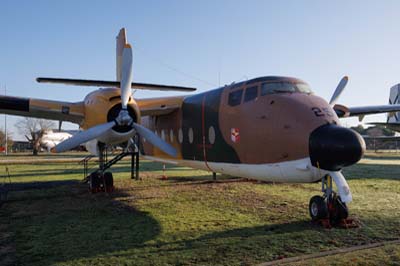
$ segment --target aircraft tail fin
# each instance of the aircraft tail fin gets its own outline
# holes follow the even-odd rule
[[[116,38],[116,81],[121,81],[122,62],[122,58],[123,50],[125,46],[127,43],[126,32],[125,28],[122,28]]]
[[[389,100],[389,104],[393,105],[394,104],[400,104],[400,84],[397,84],[392,87],[391,87],[390,91]],[[392,113],[388,113],[387,118],[387,123],[399,123],[400,125],[400,112],[394,112]]]

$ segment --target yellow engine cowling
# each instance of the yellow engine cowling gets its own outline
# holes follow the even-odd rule
[[[121,105],[120,88],[107,88],[105,89],[100,89],[87,95],[84,101],[85,119],[82,125],[82,129],[85,130],[94,126],[112,121],[117,117],[121,109]],[[116,125],[112,131],[107,132],[98,138],[99,141],[108,144],[120,143],[128,140],[136,133],[130,126],[120,126]],[[136,102],[132,97],[128,104],[128,111],[130,115],[135,123],[140,123],[141,119],[139,110]],[[86,144],[87,148],[93,154],[98,154],[97,145],[97,140],[96,140]]]

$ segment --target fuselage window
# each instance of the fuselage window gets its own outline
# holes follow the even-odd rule
[[[254,87],[250,87],[246,88],[244,99],[244,102],[246,102],[256,99],[258,95],[258,87],[256,86],[252,86]]]
[[[231,106],[235,106],[240,104],[241,102],[243,91],[243,89],[241,89],[230,93],[229,95],[228,104]]]
[[[216,135],[215,134],[215,130],[213,126],[211,126],[210,128],[209,126],[208,135],[210,144],[214,144],[215,143],[215,139]]]
[[[194,139],[194,133],[192,128],[189,128],[188,133],[188,135],[189,143],[192,144]]]
[[[182,145],[183,139],[183,132],[181,127],[178,132],[178,139],[179,143],[181,143]]]
[[[165,140],[165,132],[163,128],[161,131],[161,136],[162,140],[166,141]]]

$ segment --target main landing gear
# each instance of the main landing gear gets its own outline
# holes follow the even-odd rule
[[[134,143],[139,143],[138,136],[135,136],[132,143],[127,148],[124,152],[118,154],[110,160],[108,160],[106,145],[102,143],[98,143],[99,153],[99,168],[95,171],[88,175],[87,176],[88,171],[87,168],[88,166],[87,159],[84,163],[84,173],[86,181],[89,183],[89,188],[92,193],[103,192],[109,193],[114,191],[114,187],[113,176],[111,172],[106,172],[106,170],[126,156],[131,155],[131,179],[139,180],[139,147]]]
[[[88,178],[89,178],[89,188],[92,193],[103,192],[105,192],[110,193],[110,192],[114,191],[113,180],[113,176],[111,172],[105,172],[103,173],[99,170],[90,174]]]
[[[105,144],[99,142],[98,144],[99,152],[99,169],[93,172],[88,176],[89,188],[92,193],[103,192],[111,193],[114,189],[113,182],[113,176],[111,172],[105,172],[105,170],[109,167],[106,167],[107,161],[107,149]]]
[[[332,178],[328,173],[322,179],[322,186],[323,196],[318,195],[314,196],[310,199],[309,208],[309,212],[313,222],[322,223],[325,227],[329,228],[333,225],[342,225],[343,223],[347,224],[348,213],[348,209],[345,203],[341,199],[337,193],[333,191]]]

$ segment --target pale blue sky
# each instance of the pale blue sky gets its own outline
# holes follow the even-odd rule
[[[17,1],[2,0],[0,4],[0,92],[6,84],[8,95],[70,101],[79,101],[94,88],[86,87],[43,85],[35,82],[36,76],[62,77],[111,80],[115,78],[115,37],[121,27],[127,27],[128,39],[134,46],[134,80],[141,82],[194,86],[203,91],[216,87],[220,81],[221,85],[257,76],[274,75],[294,76],[303,79],[311,85],[315,93],[329,100],[342,75],[349,75],[351,81],[338,102],[352,106],[387,104],[390,87],[400,81],[400,1],[324,1],[320,0],[290,1],[127,1]],[[179,94],[174,92],[166,93],[142,91],[136,93],[135,97],[146,97]],[[10,117],[8,125],[11,132],[18,136],[13,126],[18,118]],[[383,116],[375,116],[365,121],[383,119]],[[0,120],[0,125],[4,125],[3,115]]]

